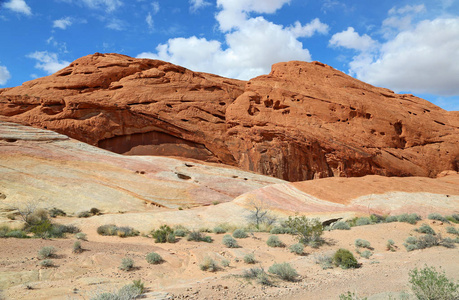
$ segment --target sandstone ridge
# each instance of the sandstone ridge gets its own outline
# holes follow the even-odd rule
[[[294,61],[273,65],[271,73],[246,82],[188,70],[182,67],[156,60],[138,59],[118,54],[96,54],[80,58],[55,74],[27,82],[21,86],[0,90],[0,116],[2,120],[16,122],[55,131],[87,143],[122,154],[176,156],[226,164],[291,181],[298,181],[326,177],[352,177],[372,174],[388,176],[425,176],[434,177],[443,170],[459,171],[459,113],[446,111],[424,100],[411,95],[400,95],[386,89],[374,87],[318,62],[311,63]]]

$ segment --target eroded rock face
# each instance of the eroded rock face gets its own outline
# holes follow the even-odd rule
[[[398,95],[389,90],[368,85],[321,63],[292,62],[275,64],[270,74],[258,77],[246,82],[188,70],[162,61],[132,58],[117,54],[96,54],[78,59],[66,68],[50,76],[27,82],[18,87],[0,90],[0,115],[3,120],[18,122],[56,131],[90,144],[123,154],[180,156],[213,162],[219,162],[293,181],[335,176],[361,176],[369,174],[392,176],[436,176],[442,170],[459,170],[459,112],[448,112],[422,99],[409,95]]]

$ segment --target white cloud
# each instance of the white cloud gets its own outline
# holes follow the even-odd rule
[[[160,6],[158,2],[155,1],[153,2],[152,3],[153,14],[157,14],[159,12],[160,8]]]
[[[309,23],[303,26],[301,24],[299,21],[296,21],[294,26],[289,27],[289,30],[297,37],[309,37],[313,36],[316,32],[322,34],[327,34],[329,29],[329,25],[319,22],[321,21],[317,18],[316,18]]]
[[[290,2],[287,0],[218,0],[217,4],[222,10],[215,16],[225,37],[225,44],[215,40],[208,40],[204,38],[198,38],[194,36],[189,38],[174,38],[156,48],[156,52],[141,52],[138,57],[157,59],[168,61],[196,71],[209,72],[233,78],[248,79],[263,74],[269,73],[272,64],[282,61],[297,60],[311,61],[311,56],[309,52],[297,38],[302,37],[309,37],[316,33],[326,34],[328,30],[328,25],[321,23],[319,19],[315,19],[306,25],[296,22],[294,26],[286,27],[272,23],[260,16],[249,18],[248,12],[265,13],[273,13],[283,5]],[[234,18],[227,18],[232,14]]]
[[[398,8],[398,9],[394,7],[390,9],[388,13],[391,15],[398,14],[416,13],[415,14],[422,12],[426,10],[424,4],[419,4],[421,5],[407,5],[401,8]]]
[[[458,82],[459,74],[459,18],[439,18],[432,20],[423,20],[411,29],[401,31],[392,39],[383,44],[378,52],[374,53],[363,52],[350,63],[350,72],[359,78],[372,84],[388,87],[397,91],[409,91],[417,93],[428,93],[446,96],[459,95],[459,86]]]
[[[0,85],[5,85],[7,81],[11,78],[11,76],[6,66],[0,66]]]
[[[11,10],[16,12],[21,13],[28,15],[32,15],[32,13],[31,9],[24,0],[10,0],[10,1],[3,4],[3,8],[4,7]]]
[[[329,41],[329,45],[334,46],[363,51],[368,50],[376,46],[378,44],[371,37],[365,34],[361,36],[356,32],[353,27],[348,27],[347,30],[334,34]]]
[[[50,52],[46,51],[37,51],[28,55],[27,56],[27,57],[32,58],[38,61],[35,66],[35,68],[43,70],[49,74],[50,74],[54,73],[67,66],[71,63],[66,61],[61,61],[58,59],[58,55],[55,53]]]
[[[112,12],[116,10],[118,8],[124,4],[121,0],[82,0],[83,3],[89,7],[93,9],[104,9],[108,12]]]
[[[212,4],[204,0],[189,0],[190,6],[191,4],[190,9],[193,13],[201,8],[211,5]]]
[[[67,18],[64,18],[53,21],[53,27],[55,28],[59,28],[65,30],[67,27],[72,25],[72,21],[70,17],[65,17]]]
[[[154,23],[151,13],[148,13],[148,14],[145,20],[148,25],[148,26],[151,31],[154,27]]]
[[[113,18],[114,19],[110,19],[106,26],[108,28],[114,30],[121,31],[125,29],[125,22],[119,19]]]

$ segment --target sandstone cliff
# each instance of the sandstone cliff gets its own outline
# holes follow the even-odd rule
[[[52,130],[105,149],[124,154],[177,156],[227,164],[292,181],[335,176],[361,176],[369,174],[392,176],[434,176],[444,170],[459,170],[459,113],[446,111],[424,100],[411,95],[398,95],[389,90],[368,85],[321,63],[291,62],[274,64],[270,74],[255,78],[247,82],[196,72],[162,61],[132,58],[124,55],[96,53],[79,59],[53,75],[27,82],[18,87],[0,90],[0,119]]]

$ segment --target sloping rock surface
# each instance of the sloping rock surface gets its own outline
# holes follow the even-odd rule
[[[97,53],[79,59],[53,75],[27,82],[18,87],[0,90],[0,117],[4,120],[50,129],[87,143],[121,154],[178,156],[226,164],[292,181],[337,176],[353,177],[374,174],[389,176],[425,176],[434,177],[443,170],[459,170],[459,112],[447,112],[424,100],[411,95],[398,95],[389,90],[368,85],[319,62],[308,63],[295,61],[273,65],[271,73],[246,82],[188,70],[172,64],[156,60],[136,59],[122,55]]]
[[[70,214],[96,207],[107,213],[130,212],[142,212],[155,210],[159,207],[172,208],[186,208],[227,202],[246,192],[271,184],[285,182],[279,179],[244,171],[228,166],[189,160],[181,160],[172,158],[144,156],[125,156],[114,153],[71,139],[64,135],[41,129],[0,121],[0,208],[6,209],[29,202],[36,201],[42,206],[48,208],[55,207],[60,208]]]

